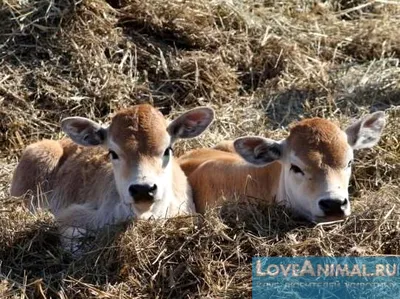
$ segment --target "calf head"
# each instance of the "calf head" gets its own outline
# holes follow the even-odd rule
[[[276,161],[282,163],[282,170],[280,176],[280,195],[293,210],[312,221],[318,222],[335,220],[344,218],[351,214],[348,189],[351,173],[351,168],[354,150],[371,147],[378,143],[385,124],[385,116],[383,112],[376,112],[360,119],[343,131],[336,125],[328,120],[317,118],[302,120],[291,128],[289,136],[285,140],[277,141],[261,137],[245,137],[235,140],[234,145],[237,152],[247,161],[258,166],[264,166]]]
[[[212,109],[204,107],[197,108],[184,113],[169,124],[160,112],[150,105],[139,105],[117,112],[108,127],[103,127],[90,119],[79,117],[71,117],[63,119],[61,125],[63,131],[76,143],[83,146],[101,146],[109,151],[109,155],[113,168],[115,182],[121,199],[125,204],[133,206],[135,212],[138,217],[149,210],[153,205],[164,200],[172,195],[173,165],[172,161],[173,157],[172,146],[177,139],[184,138],[192,138],[201,134],[212,122],[214,118],[214,113]]]

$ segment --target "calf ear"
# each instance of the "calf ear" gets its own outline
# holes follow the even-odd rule
[[[104,144],[106,139],[107,131],[105,128],[101,127],[101,125],[89,119],[81,117],[69,117],[61,120],[61,127],[64,132],[76,143],[80,145],[87,146],[95,146]]]
[[[199,107],[186,112],[170,123],[167,129],[173,140],[180,138],[192,138],[198,136],[205,131],[214,120],[214,110],[210,108],[206,107]]]
[[[283,155],[284,145],[280,142],[274,141],[274,140],[261,137],[242,137],[234,140],[234,147],[236,151],[243,159],[252,164],[260,166],[264,166],[268,164],[281,159]]]
[[[355,150],[365,148],[369,148],[377,144],[380,139],[383,129],[385,125],[385,115],[383,111],[379,111],[368,115],[349,126],[345,131],[347,135],[349,145]]]

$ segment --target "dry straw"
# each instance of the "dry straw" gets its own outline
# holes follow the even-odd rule
[[[310,255],[364,255],[399,254],[400,184],[400,65],[400,5],[395,1],[319,1],[159,0],[3,0],[0,4],[0,160],[0,298],[142,298],[249,297],[251,293],[251,257],[258,255],[287,256]],[[351,192],[354,215],[344,222],[316,226],[294,218],[282,208],[266,206],[255,199],[239,202],[232,201],[204,216],[169,220],[165,225],[155,222],[140,222],[134,227],[128,224],[106,229],[93,240],[87,240],[89,253],[76,262],[60,249],[52,217],[46,213],[32,214],[8,194],[10,176],[22,149],[28,144],[41,138],[60,138],[59,120],[64,116],[79,115],[106,121],[116,109],[141,102],[150,102],[172,116],[184,110],[201,104],[212,106],[217,110],[217,120],[210,130],[199,139],[179,144],[176,153],[180,153],[194,147],[211,146],[220,141],[248,134],[280,138],[286,134],[289,123],[308,116],[322,116],[337,121],[343,127],[356,117],[375,110],[386,110],[388,125],[378,147],[357,153],[351,184]]]

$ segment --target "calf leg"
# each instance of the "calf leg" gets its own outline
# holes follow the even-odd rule
[[[62,211],[56,216],[56,220],[59,225],[59,229],[61,241],[62,245],[65,250],[70,252],[76,256],[81,254],[83,250],[82,238],[89,236],[89,232],[97,229],[96,220],[96,214],[97,210],[87,205],[81,204],[73,204],[66,209]]]

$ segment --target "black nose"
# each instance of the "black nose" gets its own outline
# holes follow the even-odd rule
[[[326,215],[343,215],[348,205],[348,201],[347,198],[345,199],[322,199],[319,201],[319,205]]]
[[[131,185],[129,188],[129,192],[130,194],[133,198],[138,197],[145,197],[151,199],[153,198],[157,189],[157,185],[155,184],[151,186],[152,185],[146,184],[134,184],[136,185]]]

